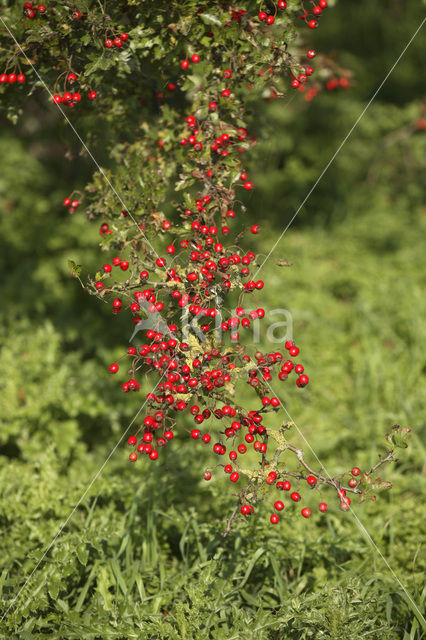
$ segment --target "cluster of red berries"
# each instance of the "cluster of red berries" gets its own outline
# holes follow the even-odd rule
[[[68,107],[72,108],[81,101],[82,96],[80,92],[75,92],[65,91],[62,95],[58,94],[54,94],[53,98],[54,104],[62,104]],[[89,100],[92,101],[97,98],[97,92],[93,90],[90,90],[87,95]],[[68,79],[71,75],[75,77],[75,74],[69,74]]]
[[[319,25],[318,20],[310,18],[308,10],[303,9],[303,13],[299,17],[304,20],[308,27],[312,29],[316,29]],[[312,10],[313,15],[317,18],[322,14],[323,9],[327,8],[328,4],[327,0],[319,0],[317,5],[314,6]]]
[[[17,83],[21,84],[25,83],[26,79],[25,75],[22,73],[17,74],[15,73],[6,74],[8,73],[3,73],[1,74],[0,75],[0,84],[13,84]]]
[[[350,81],[345,77],[342,77],[338,78],[333,78],[327,81],[326,84],[326,89],[329,91],[333,91],[339,88],[348,89],[350,88]]]
[[[238,152],[246,151],[241,147],[241,143],[247,139],[247,130],[242,127],[230,127],[228,132],[221,133],[219,137],[215,138],[209,148],[218,155],[224,157],[228,156],[235,146]],[[189,134],[179,140],[180,145],[184,147],[188,145],[196,151],[200,151],[204,148],[202,141],[197,139],[200,130],[198,127],[196,119],[192,114],[185,118],[186,124],[189,130]],[[215,112],[218,107],[217,102],[209,102],[209,112]],[[231,71],[225,70],[226,77],[231,77]],[[159,140],[159,146],[163,146],[162,140]],[[211,177],[211,169],[208,177]]]
[[[104,42],[106,48],[110,49],[114,47],[119,48],[123,47],[124,44],[128,41],[129,37],[127,33],[121,33],[118,35],[114,35],[111,37],[107,37]]]
[[[25,2],[23,6],[23,14],[25,18],[33,19],[37,17],[37,15],[44,15],[46,12],[46,6],[42,4],[38,5],[39,6],[34,5],[30,2]]]
[[[71,214],[75,213],[76,210],[79,206],[81,201],[68,197],[63,200],[63,205],[68,208],[68,212]]]
[[[185,59],[180,62],[181,69],[185,70],[189,68],[191,62],[197,65],[200,61],[200,56],[195,53],[191,56],[191,60]]]

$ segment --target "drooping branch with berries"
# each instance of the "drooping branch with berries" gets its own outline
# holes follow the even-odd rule
[[[323,468],[315,469],[287,438],[292,423],[277,426],[280,401],[271,386],[293,378],[300,389],[309,383],[295,343],[290,337],[279,350],[252,353],[248,343],[253,325],[261,325],[266,313],[258,297],[265,284],[260,277],[262,261],[250,247],[250,237],[261,232],[261,223],[244,228],[245,196],[255,187],[245,168],[247,152],[256,144],[256,105],[265,100],[285,98],[295,89],[303,92],[311,80],[316,53],[308,44],[310,29],[317,29],[321,15],[327,8],[327,1],[245,2],[244,9],[228,2],[198,4],[193,1],[103,3],[86,1],[35,6],[25,3],[17,32],[12,10],[3,17],[21,45],[9,41],[9,60],[0,83],[15,83],[6,71],[27,63],[30,73],[37,66],[46,85],[53,88],[50,99],[64,112],[77,105],[80,119],[72,122],[76,126],[92,116],[94,103],[106,125],[117,124],[117,142],[110,154],[110,168],[97,171],[84,196],[75,191],[63,200],[72,214],[86,198],[89,220],[100,220],[101,247],[109,256],[97,273],[88,277],[85,289],[111,306],[112,314],[130,314],[132,343],[123,356],[124,363],[112,362],[108,370],[119,377],[124,393],[145,391],[142,379],[148,379],[139,426],[128,439],[131,461],[161,461],[162,450],[172,447],[176,434],[210,447],[218,462],[203,471],[207,482],[217,470],[228,475],[237,492],[236,505],[223,533],[229,533],[234,518],[251,516],[256,503],[270,501],[272,525],[278,523],[285,504],[270,492],[287,491],[291,502],[301,502],[305,490],[317,491],[320,513],[328,510],[322,491],[333,489],[343,512],[350,508],[349,492],[367,498],[390,484],[371,477],[384,464],[395,461],[394,446],[405,446],[410,429],[393,428],[391,448],[372,469],[363,472],[357,467],[344,474],[332,476]],[[240,382],[246,383],[252,391],[254,408],[250,410],[238,400]],[[328,81],[330,65],[325,57],[317,56],[321,67],[314,72]],[[250,449],[259,457],[253,468],[245,468]],[[81,267],[70,262],[72,273],[80,279]],[[309,518],[312,509],[302,506],[301,515]],[[120,124],[134,122],[131,133]],[[192,428],[181,426],[191,420]]]

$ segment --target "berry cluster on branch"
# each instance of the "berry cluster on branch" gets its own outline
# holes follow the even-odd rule
[[[250,331],[264,322],[265,314],[260,293],[266,284],[259,276],[263,259],[251,248],[250,236],[259,234],[262,225],[253,223],[248,230],[242,220],[246,207],[243,200],[256,186],[246,170],[246,155],[256,144],[256,122],[253,115],[259,102],[284,97],[294,88],[302,90],[313,74],[314,49],[306,47],[305,34],[317,27],[327,1],[246,1],[243,9],[225,1],[200,8],[194,0],[157,2],[154,9],[146,3],[105,3],[87,2],[84,12],[67,2],[53,5],[42,21],[31,22],[41,35],[28,40],[27,49],[33,59],[40,60],[50,78],[47,61],[65,77],[64,92],[55,94],[54,101],[71,107],[80,102],[81,91],[89,90],[90,101],[98,95],[103,120],[120,127],[120,119],[135,122],[127,142],[120,142],[111,152],[111,169],[96,172],[87,190],[89,220],[100,220],[101,247],[110,256],[84,286],[89,293],[110,304],[113,316],[129,313],[130,329],[139,341],[125,350],[125,378],[121,378],[121,364],[113,361],[108,370],[119,377],[124,393],[144,391],[144,415],[128,442],[132,449],[129,461],[160,460],[176,436],[187,439],[188,446],[209,446],[218,462],[203,472],[207,482],[218,469],[237,489],[237,504],[224,532],[228,533],[234,518],[252,516],[255,504],[271,499],[274,510],[269,521],[278,523],[285,503],[271,492],[289,492],[290,504],[301,502],[306,490],[317,492],[321,514],[328,510],[321,491],[333,489],[342,510],[350,509],[349,493],[368,496],[390,484],[372,480],[372,474],[384,463],[394,461],[393,448],[369,472],[353,467],[345,487],[345,473],[332,477],[322,469],[316,472],[305,460],[304,453],[287,440],[288,422],[276,429],[281,402],[271,386],[293,378],[301,390],[309,381],[294,341],[289,338],[281,348],[250,354]],[[238,400],[242,383],[253,393],[253,409]],[[73,214],[85,197],[63,200]],[[54,21],[65,21],[67,28],[54,32]],[[70,262],[71,271],[80,279],[81,267]],[[409,431],[397,428],[403,447]],[[303,505],[301,515],[308,519],[312,509]],[[254,468],[246,467],[245,460],[257,457]],[[78,111],[86,114],[83,101]],[[296,461],[289,467],[290,453]]]

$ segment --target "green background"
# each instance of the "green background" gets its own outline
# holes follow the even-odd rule
[[[423,112],[421,79],[423,62],[420,32],[264,268],[263,307],[284,307],[292,313],[294,337],[300,346],[311,384],[305,389],[278,387],[290,414],[326,468],[333,473],[373,465],[383,448],[383,436],[395,422],[413,428],[411,447],[384,474],[395,486],[375,502],[353,506],[357,518],[331,504],[327,516],[304,520],[290,510],[278,527],[270,527],[266,504],[249,523],[239,523],[226,539],[220,535],[233,504],[229,489],[222,477],[204,483],[201,472],[212,462],[210,453],[181,436],[160,465],[129,465],[125,445],[119,445],[0,626],[3,637],[189,639],[401,638],[408,640],[425,637],[415,607],[385,563],[381,554],[424,614],[424,452],[426,303],[425,286],[424,132],[416,124]],[[5,611],[127,427],[137,407],[137,400],[122,396],[106,368],[126,347],[128,325],[85,294],[69,274],[68,258],[93,271],[101,262],[97,226],[88,224],[81,209],[71,218],[60,204],[65,194],[88,183],[93,167],[53,108],[33,99],[16,127],[3,120],[0,135],[0,263],[1,267],[0,442],[0,591]],[[308,105],[298,94],[260,107],[256,119],[261,139],[248,169],[256,188],[245,200],[247,221],[262,223],[262,233],[250,242],[264,255],[284,228],[423,18],[424,3],[363,1],[336,5],[312,37],[317,49],[332,54],[341,66],[353,71],[352,89],[322,93]],[[94,141],[95,157],[106,163],[105,147]],[[292,268],[277,267],[277,258],[287,258]],[[377,547],[365,536],[364,526]]]

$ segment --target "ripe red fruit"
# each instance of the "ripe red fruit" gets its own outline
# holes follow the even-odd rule
[[[74,20],[77,20],[82,18],[82,13],[79,11],[73,11],[72,16]]]
[[[322,502],[320,503],[319,504],[319,508],[320,512],[326,512],[328,508],[328,507],[327,503]]]
[[[270,522],[273,524],[277,524],[279,521],[279,516],[276,514],[271,514],[270,518]]]
[[[309,518],[311,514],[311,510],[308,508],[306,507],[301,510],[302,517]]]
[[[117,37],[115,38],[114,39],[114,46],[118,47],[118,48],[122,47],[123,43],[121,39],[122,38]]]
[[[230,476],[230,480],[235,483],[236,482],[237,482],[239,478],[239,474],[236,472],[232,472]]]
[[[96,99],[97,95],[96,91],[92,91],[94,90],[88,92],[88,97],[91,101],[92,100]]]
[[[317,482],[317,480],[315,476],[309,475],[307,478],[307,480],[308,484],[312,486],[316,484]]]
[[[222,97],[227,98],[229,97],[231,93],[229,89],[224,89],[221,93]]]
[[[133,452],[129,455],[129,459],[131,462],[135,462],[137,459],[137,454]]]
[[[15,83],[17,78],[16,74],[14,73],[12,73],[8,75],[8,82],[11,83]]]
[[[124,42],[128,41],[128,39],[129,37],[127,33],[121,33],[120,36],[121,40]]]
[[[107,38],[104,43],[107,48],[112,48],[114,43],[113,42],[111,39]]]
[[[314,58],[316,54],[315,50],[308,50],[307,55],[308,58],[310,59]]]
[[[189,62],[188,60],[185,60],[181,61],[180,65],[183,70],[184,68],[184,70],[188,68],[190,63]]]
[[[217,109],[218,104],[214,102],[210,102],[209,105],[209,111],[211,112],[215,112]]]
[[[302,387],[302,388],[308,384],[309,382],[309,377],[304,374],[302,374],[297,380],[296,382],[297,386]]]
[[[266,20],[266,23],[269,25],[273,24],[275,21],[275,17],[273,15],[269,15]]]
[[[348,482],[349,487],[354,488],[356,487],[358,483],[356,479],[354,478],[350,478]]]
[[[137,438],[134,436],[130,436],[128,439],[128,444],[132,446],[134,446],[137,442]]]
[[[20,83],[25,83],[26,78],[24,74],[21,73],[17,75],[17,82]]]
[[[244,188],[247,190],[252,190],[253,188],[253,183],[249,181],[246,181],[244,184]]]
[[[274,504],[275,509],[280,510],[284,509],[284,504],[283,502],[278,500]]]
[[[112,363],[109,368],[109,371],[112,373],[116,373],[119,369],[119,365],[116,363]]]
[[[247,505],[242,505],[240,510],[242,515],[249,515],[250,513],[250,507]]]
[[[292,492],[290,496],[293,501],[297,502],[301,500],[301,495],[296,492]]]
[[[200,56],[197,54],[193,54],[191,58],[191,61],[194,63],[199,63],[200,59]]]
[[[278,8],[281,9],[286,9],[287,6],[287,2],[284,0],[279,0],[278,3]]]
[[[260,226],[258,225],[252,225],[251,228],[251,233],[254,234],[258,234],[260,230]]]
[[[290,356],[294,357],[298,355],[299,353],[299,348],[295,346],[291,346],[289,350],[289,352]]]
[[[328,4],[327,0],[319,0],[319,6],[323,9],[327,7],[328,5]]]
[[[357,476],[360,475],[361,471],[358,467],[353,467],[351,471],[351,472],[353,476]]]
[[[258,15],[259,20],[261,21],[265,21],[267,19],[267,15],[264,11],[260,11]]]
[[[316,29],[318,26],[318,22],[315,20],[309,20],[307,23],[308,27],[312,29]]]
[[[210,471],[205,471],[203,474],[204,480],[209,481],[211,479],[212,475]]]

